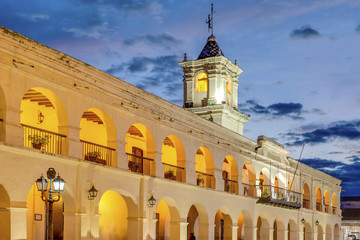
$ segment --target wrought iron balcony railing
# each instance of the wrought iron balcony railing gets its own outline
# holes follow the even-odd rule
[[[318,211],[322,211],[322,203],[320,202],[316,202],[316,210]]]
[[[83,159],[85,160],[94,162],[109,166],[111,166],[114,157],[115,149],[93,143],[82,140],[79,141],[82,142],[83,146]]]
[[[330,206],[326,204],[324,204],[325,208],[325,212],[328,213],[330,213]]]
[[[304,197],[303,202],[303,208],[310,209],[311,208],[310,205],[310,200],[309,199],[305,199]]]
[[[243,191],[244,189],[243,194],[244,196],[257,197],[256,189],[256,185],[246,184],[248,183],[242,183],[243,185]]]
[[[185,172],[185,169],[182,167],[177,166],[165,163],[163,163],[164,167],[164,178],[174,180],[181,182],[183,181],[183,177]]]
[[[215,180],[213,175],[201,172],[196,171],[197,175],[197,185],[199,186],[211,188],[215,188],[214,187]]]
[[[258,199],[259,197],[258,203],[262,203],[269,204],[286,207],[293,208],[301,208],[302,204],[301,203],[301,193],[296,192],[291,190],[270,185],[257,185],[257,193]]]
[[[150,168],[152,161],[154,161],[153,159],[128,153],[126,153],[128,157],[128,170],[132,172],[136,172],[138,173],[150,175]]]
[[[22,126],[24,129],[24,146],[26,147],[33,148],[56,154],[62,154],[62,151],[63,141],[65,141],[66,136],[64,135],[34,127],[28,125],[22,124]]]
[[[238,185],[237,181],[225,178],[223,178],[224,182],[224,191],[234,193],[236,193],[236,188],[237,190]]]
[[[332,214],[337,214],[337,207],[332,206]]]

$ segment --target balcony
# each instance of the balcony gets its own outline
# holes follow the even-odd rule
[[[213,175],[201,172],[196,171],[197,177],[197,185],[200,186],[204,187],[213,188],[215,187],[215,183],[214,185],[215,180]]]
[[[283,188],[281,188],[269,185],[257,185],[256,187],[257,189],[258,199],[257,203],[264,204],[268,204],[280,207],[293,208],[301,208],[302,204],[301,203],[301,193],[300,193]]]
[[[24,129],[24,146],[30,148],[38,149],[47,152],[58,154],[62,154],[62,146],[64,139],[65,141],[66,136],[53,132],[37,128],[27,125],[21,124]]]
[[[316,210],[318,211],[322,211],[322,206],[321,202],[316,202]]]
[[[163,163],[164,167],[164,178],[181,182],[183,182],[183,178],[185,171],[186,170],[182,167],[180,167],[173,165],[165,163]]]
[[[308,199],[303,199],[303,208],[310,209],[310,200]]]
[[[153,159],[128,153],[126,153],[128,157],[128,169],[129,171],[143,174],[150,175],[150,170],[151,162],[154,161]]]
[[[326,204],[324,204],[325,208],[325,212],[328,213],[330,213],[330,206]]]
[[[257,197],[256,190],[256,185],[251,185],[246,183],[242,183],[243,185],[244,192],[243,194],[244,196]]]
[[[335,214],[333,215],[337,214],[337,207],[332,206],[332,214]]]
[[[83,159],[89,161],[99,163],[104,165],[111,166],[112,164],[113,157],[115,152],[115,149],[93,143],[82,140],[79,141],[82,142],[83,146]]]
[[[238,186],[237,181],[225,178],[223,178],[224,182],[224,191],[232,193],[236,193],[237,186],[237,184]]]

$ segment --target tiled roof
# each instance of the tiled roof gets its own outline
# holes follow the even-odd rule
[[[208,39],[206,44],[200,54],[198,58],[198,59],[202,59],[210,57],[219,56],[224,56],[222,52],[222,51],[217,43],[215,36],[211,35]]]

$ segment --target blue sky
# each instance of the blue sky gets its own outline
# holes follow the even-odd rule
[[[344,196],[360,196],[360,66],[360,2],[356,0],[246,0],[242,1],[230,0],[224,1],[214,0],[214,33],[225,56],[233,62],[236,58],[238,64],[244,71],[239,78],[239,109],[253,118],[245,125],[244,135],[256,141],[258,135],[265,135],[283,144],[292,152],[289,156],[298,159],[302,142],[306,141],[302,162],[343,180]],[[177,62],[182,61],[185,51],[190,59],[196,59],[205,44],[209,34],[205,21],[210,9],[210,0],[159,1],[133,0],[66,0],[54,2],[20,0],[3,2],[0,11],[0,24],[35,40],[65,53],[178,105],[182,106],[182,71]]]

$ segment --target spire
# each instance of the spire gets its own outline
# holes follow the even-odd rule
[[[211,35],[208,39],[206,44],[200,54],[198,58],[198,60],[210,57],[219,56],[224,56],[221,49],[220,48],[215,37],[216,36]]]

